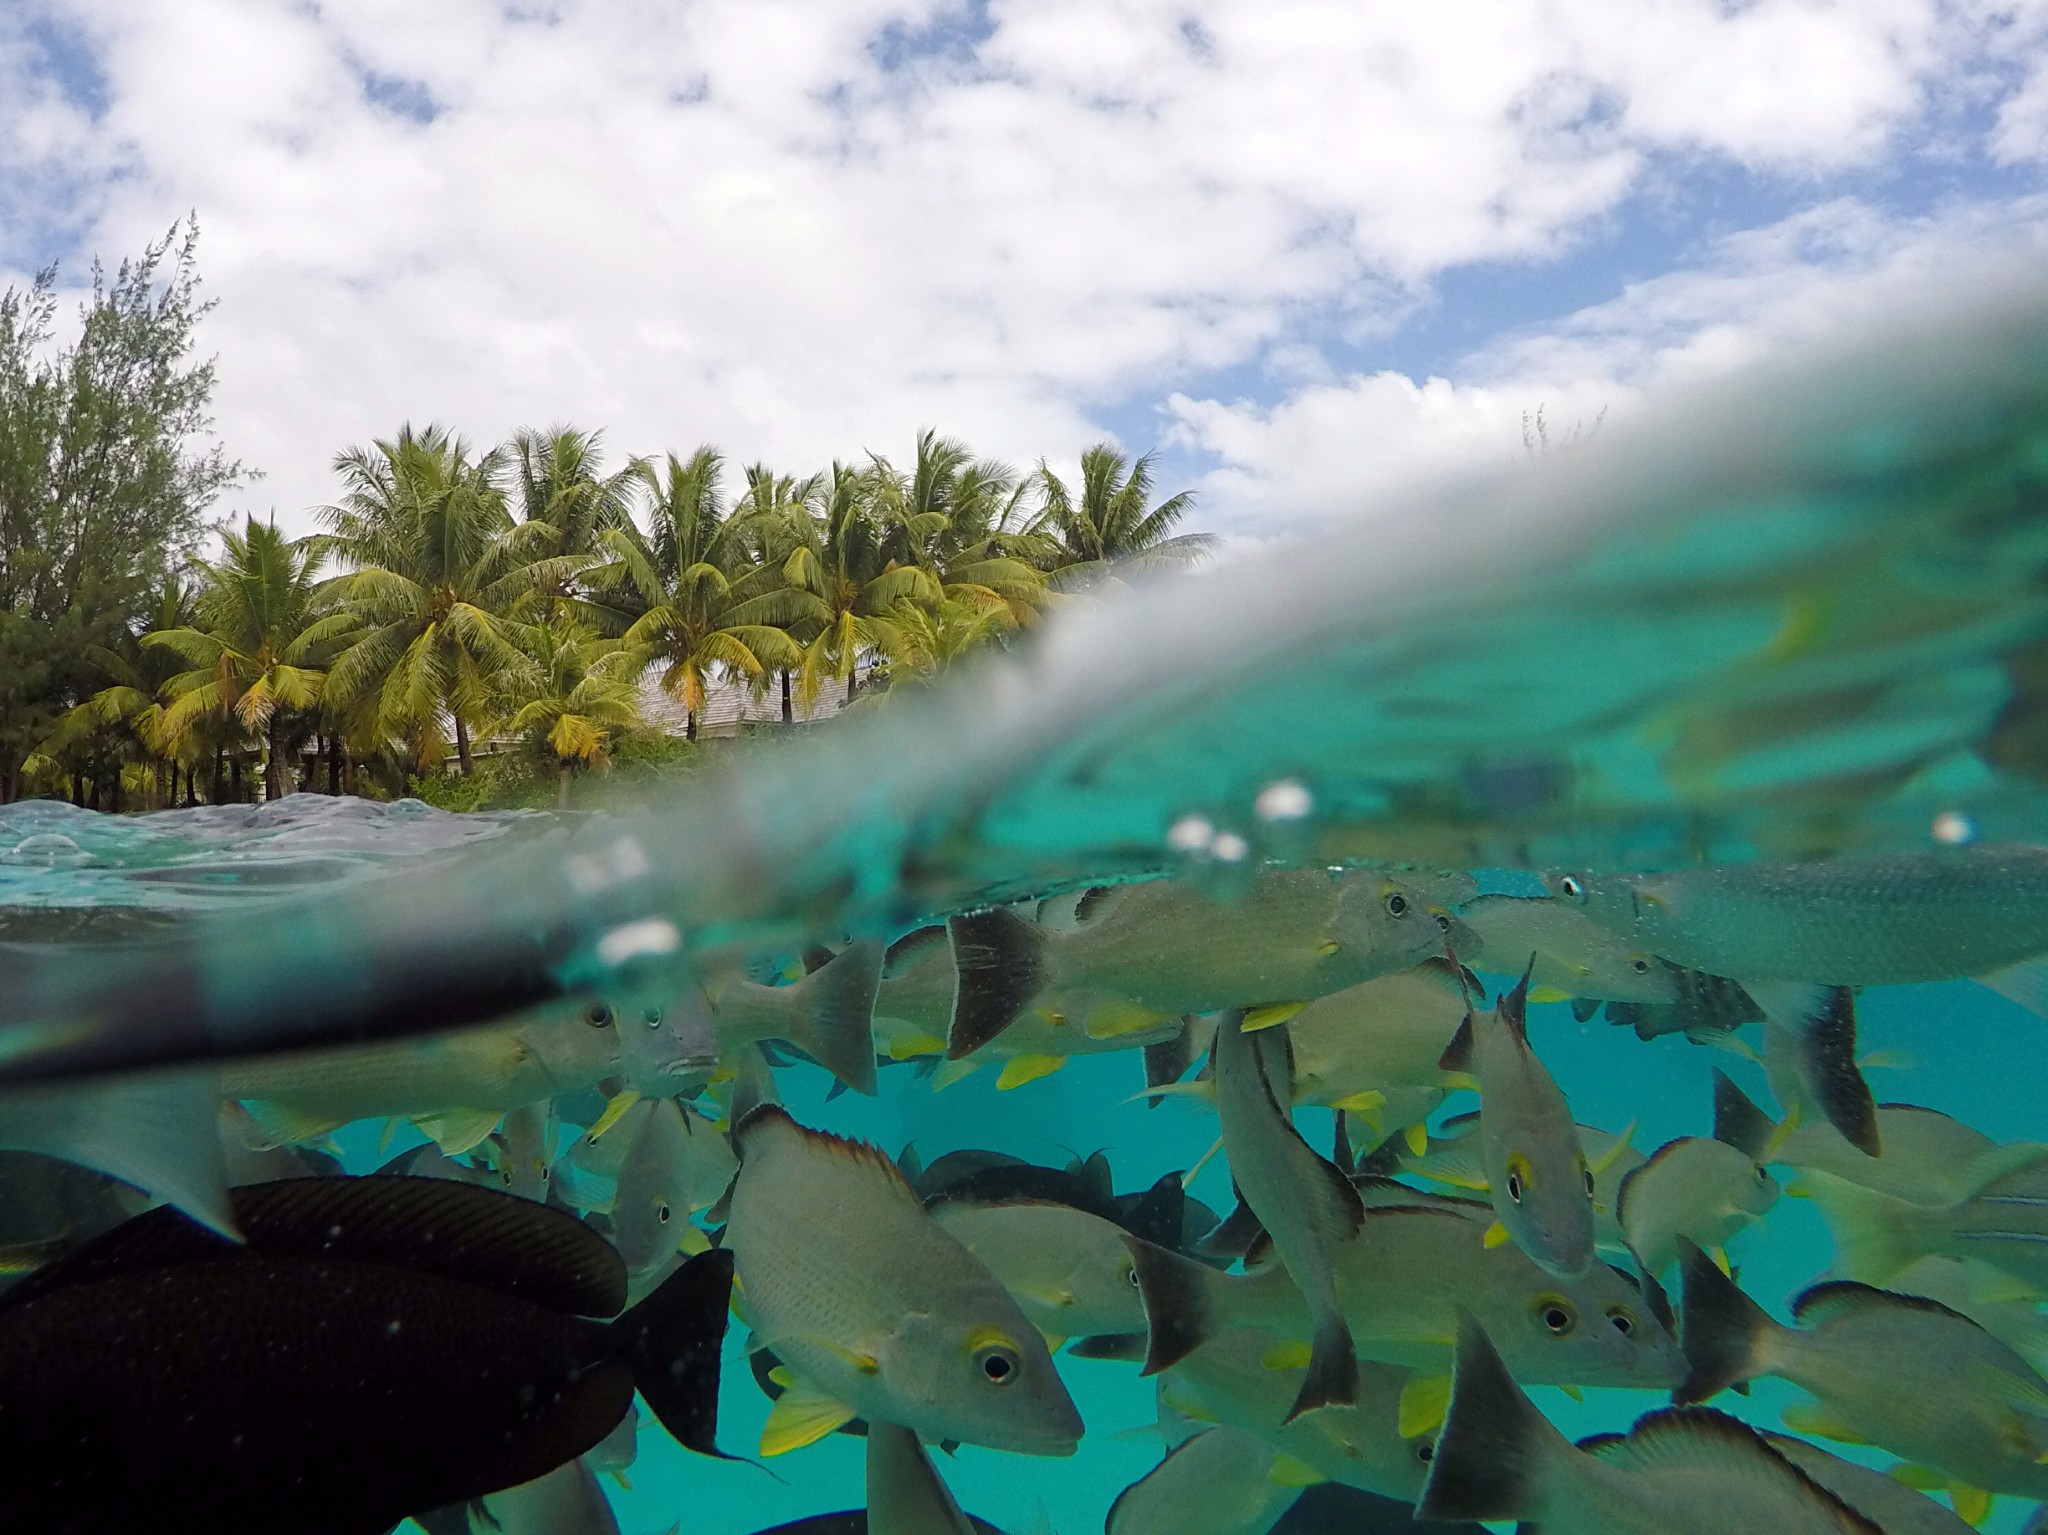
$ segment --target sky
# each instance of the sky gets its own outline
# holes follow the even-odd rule
[[[2048,0],[1438,0],[1426,5],[1329,0],[607,0],[7,0],[0,7],[0,287],[56,262],[69,286],[197,214],[220,438],[263,477],[221,503],[310,530],[340,449],[434,420],[485,446],[526,425],[601,427],[613,458],[717,444],[732,460],[801,473],[873,451],[903,462],[928,424],[1022,468],[1043,457],[1068,476],[1089,441],[1157,453],[1160,490],[1195,489],[1192,523],[1239,545],[1385,506],[1420,478],[1512,463],[1538,406],[1556,436],[1623,420],[1694,382],[1815,344],[1942,283],[1967,254],[2048,240]]]

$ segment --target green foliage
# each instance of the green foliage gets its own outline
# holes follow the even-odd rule
[[[196,446],[212,426],[208,409],[215,381],[213,362],[192,360],[196,329],[209,307],[198,298],[195,224],[175,228],[110,276],[96,265],[77,341],[52,354],[56,269],[41,272],[28,289],[0,293],[0,799],[13,797],[24,760],[64,713],[103,683],[90,657],[132,638],[132,624],[199,541],[207,506],[242,476],[221,448]]]

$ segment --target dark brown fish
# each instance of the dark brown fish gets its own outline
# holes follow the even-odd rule
[[[0,1303],[0,1529],[83,1535],[148,1528],[260,1529],[268,1535],[381,1535],[405,1516],[529,1481],[590,1449],[623,1419],[637,1387],[672,1434],[688,1447],[714,1455],[719,1360],[730,1290],[730,1255],[704,1253],[622,1317],[627,1277],[614,1250],[569,1215],[486,1188],[429,1178],[309,1178],[234,1190],[234,1212],[248,1242],[238,1247],[165,1207],[127,1222],[20,1282]]]

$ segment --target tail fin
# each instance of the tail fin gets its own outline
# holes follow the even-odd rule
[[[1797,1186],[1819,1207],[1835,1243],[1834,1277],[1883,1286],[1922,1256],[1909,1224],[1915,1208],[1909,1203],[1816,1169],[1801,1171]]]
[[[217,1080],[209,1071],[188,1070],[120,1079],[83,1088],[41,1088],[8,1096],[0,1113],[0,1146],[43,1153],[113,1177],[171,1205],[229,1239],[241,1240],[229,1201],[227,1167],[219,1130],[220,1095]]]
[[[1185,1017],[1178,1032],[1171,1037],[1143,1047],[1143,1060],[1147,1088],[1161,1087],[1177,1083],[1194,1059],[1193,1030]],[[1156,1108],[1162,1098],[1155,1096],[1148,1098],[1147,1108]]]
[[[1777,1124],[1719,1069],[1713,1070],[1713,1139],[1732,1146],[1759,1163],[1766,1162]]]
[[[1355,1345],[1349,1328],[1340,1313],[1319,1320],[1315,1328],[1305,1377],[1282,1426],[1307,1413],[1324,1407],[1356,1405],[1359,1389],[1359,1373]]]
[[[866,1466],[868,1528],[875,1531],[920,1531],[935,1535],[966,1535],[973,1527],[938,1473],[914,1431],[892,1424],[872,1421],[867,1435]]]
[[[1187,1197],[1179,1173],[1166,1173],[1146,1192],[1132,1200],[1121,1213],[1121,1222],[1132,1234],[1161,1247],[1178,1251],[1184,1238]]]
[[[1042,990],[1046,936],[1036,925],[1004,907],[952,918],[947,922],[956,969],[956,988],[947,1049],[948,1059],[961,1059],[1001,1034]]]
[[[1875,1100],[1856,1060],[1856,1019],[1854,997],[1849,987],[1787,984],[1751,985],[1748,989],[1766,1015],[1768,1025],[1787,1031],[1794,1041],[1801,1085],[1845,1139],[1872,1158],[1882,1154]]]
[[[1682,1236],[1678,1238],[1681,1261],[1680,1345],[1688,1366],[1688,1376],[1673,1394],[1680,1405],[1702,1401],[1759,1373],[1757,1357],[1759,1343],[1777,1324],[1729,1278],[1697,1244]]]
[[[1126,1234],[1124,1240],[1133,1258],[1135,1280],[1139,1288],[1149,1326],[1149,1339],[1142,1375],[1156,1375],[1188,1356],[1219,1328],[1214,1302],[1218,1289],[1232,1282],[1217,1270]]]
[[[636,1387],[676,1442],[702,1454],[728,1459],[715,1445],[721,1354],[732,1290],[733,1260],[729,1249],[711,1249],[694,1257],[612,1325],[617,1347],[630,1366]]]
[[[855,941],[797,984],[807,993],[791,1027],[791,1041],[854,1091],[873,1097],[877,1091],[872,1021],[885,947],[877,941],[865,939]]]
[[[1540,1470],[1543,1454],[1568,1445],[1517,1385],[1479,1324],[1461,1308],[1450,1405],[1415,1512],[1420,1519],[1441,1521],[1531,1518],[1540,1515]]]

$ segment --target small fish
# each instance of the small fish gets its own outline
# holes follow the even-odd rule
[[[650,1101],[648,1115],[636,1129],[617,1176],[615,1197],[611,1209],[613,1240],[630,1273],[636,1276],[654,1273],[683,1250],[693,1234],[701,1248],[702,1236],[690,1223],[690,1215],[713,1206],[723,1197],[737,1171],[737,1162],[725,1137],[694,1111],[671,1098]]]
[[[1573,903],[1556,897],[1517,897],[1497,894],[1481,896],[1460,906],[1457,916],[1480,939],[1477,949],[1456,951],[1464,963],[1496,957],[1517,966],[1534,954],[1530,982],[1541,994],[1535,1000],[1555,1001],[1568,997],[1638,1004],[1667,1005],[1676,1002],[1679,993],[1669,967],[1648,949],[1632,945]]]
[[[1433,1444],[1435,1422],[1403,1432],[1403,1404],[1422,1375],[1408,1369],[1365,1360],[1357,1362],[1360,1382],[1356,1403],[1288,1419],[1306,1366],[1270,1363],[1274,1339],[1261,1328],[1236,1328],[1215,1337],[1160,1377],[1163,1403],[1196,1420],[1218,1423],[1249,1434],[1310,1473],[1351,1487],[1412,1501],[1422,1486]]]
[[[1451,914],[1424,894],[1424,884],[1366,868],[1329,872],[1311,869],[1262,871],[1238,900],[1220,903],[1188,883],[1159,881],[1124,888],[1103,915],[1072,932],[1052,932],[1004,907],[951,919],[948,925],[958,979],[946,1042],[949,1058],[965,1057],[1050,998],[1091,1033],[1135,1010],[1161,1022],[1226,1008],[1303,1002],[1409,966],[1465,935]]]
[[[871,940],[856,940],[791,984],[770,986],[751,980],[737,967],[706,980],[701,993],[709,1008],[719,1056],[726,1059],[748,1045],[777,1040],[797,1047],[854,1091],[873,1097],[876,1091],[875,1043],[872,1024],[884,960],[884,946]]]
[[[1311,1323],[1311,1357],[1290,1419],[1320,1408],[1355,1401],[1357,1386],[1356,1351],[1336,1292],[1332,1254],[1355,1237],[1363,1220],[1363,1205],[1346,1172],[1311,1150],[1292,1123],[1292,1075],[1285,1026],[1245,1034],[1242,1016],[1234,1010],[1219,1018],[1214,1058],[1218,1110],[1226,1153],[1240,1197],[1270,1237],[1275,1255],[1307,1300]]]
[[[1275,1476],[1279,1455],[1255,1437],[1226,1425],[1205,1429],[1169,1451],[1162,1463],[1116,1496],[1107,1515],[1106,1535],[1266,1535],[1301,1494],[1301,1487]]]
[[[1893,1476],[1835,1455],[1804,1440],[1782,1434],[1766,1432],[1762,1436],[1771,1447],[1887,1535],[1974,1535],[1974,1527],[1948,1508]]]
[[[1478,1080],[1482,1106],[1478,1130],[1490,1198],[1505,1234],[1546,1271],[1564,1278],[1579,1275],[1593,1262],[1595,1181],[1564,1095],[1529,1044],[1526,1029],[1528,974],[1501,998],[1491,1012],[1469,1015],[1442,1058],[1445,1069],[1470,1071]]]
[[[1031,1323],[1050,1340],[1079,1336],[1143,1333],[1147,1324],[1123,1227],[1071,1205],[1022,1201],[987,1204],[942,1197],[928,1207],[938,1223],[981,1261],[1015,1298]]]
[[[1455,1077],[1441,1068],[1440,1060],[1467,1012],[1466,992],[1454,967],[1438,959],[1313,1000],[1286,1022],[1293,1051],[1295,1105],[1339,1108],[1356,1117],[1371,1133],[1374,1144],[1428,1117],[1454,1086]]]
[[[1708,1250],[1723,1248],[1734,1235],[1770,1211],[1781,1192],[1768,1172],[1741,1149],[1714,1138],[1682,1137],[1665,1144],[1621,1183],[1616,1215],[1629,1246],[1646,1274],[1659,1277],[1677,1260],[1680,1236]]]
[[[1780,980],[1842,986],[1918,983],[1981,976],[2048,952],[2048,848],[1985,843],[1969,847],[1841,857],[1809,862],[1711,865],[1650,874],[1564,874],[1549,877],[1551,892],[1635,944],[1681,966],[1743,981]]]
[[[1479,1128],[1483,1115],[1474,1111],[1445,1119],[1429,1134],[1419,1153],[1399,1137],[1388,1142],[1360,1170],[1392,1172],[1473,1194],[1491,1194]],[[1582,1153],[1594,1177],[1594,1232],[1596,1249],[1625,1256],[1628,1244],[1615,1214],[1622,1182],[1648,1159],[1631,1145],[1632,1125],[1617,1133],[1580,1123],[1574,1127]]]
[[[1446,1369],[1460,1305],[1482,1317],[1506,1350],[1517,1377],[1536,1384],[1670,1386],[1685,1373],[1678,1347],[1658,1316],[1658,1303],[1632,1279],[1600,1262],[1570,1280],[1548,1275],[1512,1243],[1484,1244],[1489,1207],[1439,1200],[1392,1184],[1384,1193],[1408,1203],[1384,1205],[1369,1197],[1359,1233],[1333,1256],[1338,1293],[1360,1357],[1439,1373]],[[1228,1274],[1133,1240],[1132,1245],[1150,1328],[1145,1372],[1158,1373],[1233,1326],[1261,1326],[1285,1340],[1306,1340],[1309,1316],[1303,1298],[1277,1263]]]
[[[1775,1535],[1886,1535],[1883,1530],[1803,1473],[1745,1423],[1709,1409],[1670,1409],[1645,1415],[1627,1435],[1601,1435],[1575,1446],[1544,1417],[1517,1384],[1477,1322],[1468,1316],[1460,1322],[1450,1409],[1416,1512],[1425,1519],[1521,1520],[1551,1535],[1723,1535],[1732,1531],[1768,1531]]]
[[[1791,1304],[1796,1327],[1777,1324],[1698,1248],[1681,1240],[1683,1287],[1680,1328],[1690,1373],[1677,1394],[1680,1401],[1701,1401],[1722,1389],[1763,1375],[1779,1375],[1815,1397],[1818,1410],[1787,1420],[1803,1431],[1880,1447],[1964,1487],[2048,1498],[2048,1383],[2012,1350],[1965,1317],[1934,1301],[1844,1281],[1829,1281],[1802,1292]]]
[[[0,1301],[0,1411],[11,1450],[0,1476],[0,1523],[10,1530],[271,1529],[354,1535],[536,1478],[596,1445],[630,1409],[636,1387],[682,1444],[713,1455],[718,1373],[732,1268],[725,1253],[707,1253],[614,1323],[626,1277],[613,1250],[570,1215],[488,1189],[435,1180],[312,1177],[234,1190],[233,1215],[247,1242],[237,1247],[167,1208],[142,1214],[22,1281]]]
[[[1075,1450],[1083,1425],[1040,1336],[999,1281],[931,1216],[888,1158],[871,1146],[805,1129],[774,1104],[755,1108],[733,1133],[741,1167],[732,1190],[726,1236],[749,1318],[761,1343],[785,1360],[806,1390],[785,1392],[764,1435],[764,1454],[807,1444],[853,1417],[901,1424],[927,1436],[1031,1453],[1065,1455]]]

